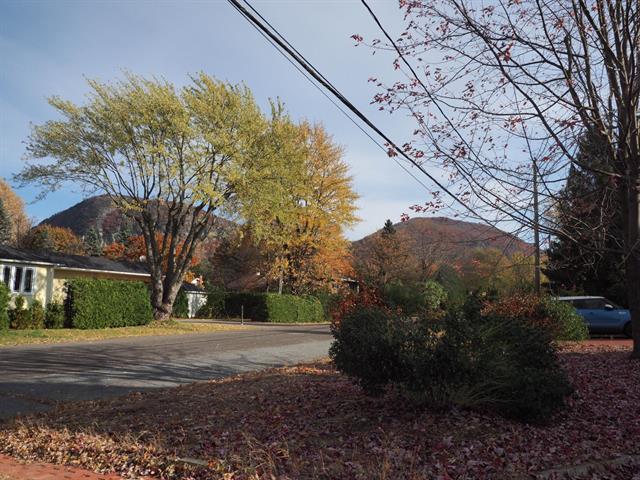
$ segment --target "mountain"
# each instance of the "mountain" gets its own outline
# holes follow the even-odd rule
[[[135,222],[128,218],[115,206],[107,195],[101,195],[88,198],[63,211],[59,212],[44,220],[40,224],[46,224],[59,227],[65,227],[70,229],[78,236],[83,238],[92,227],[101,232],[106,243],[113,242],[118,233],[125,231],[133,235],[141,233]],[[223,230],[229,230],[235,228],[236,224],[220,217],[216,217],[217,227]]]
[[[532,246],[515,236],[492,226],[442,217],[416,217],[394,225],[398,237],[419,260],[438,260],[443,261],[463,260],[469,257],[474,250],[481,249],[496,249],[509,257],[516,253],[523,253],[528,254],[532,252]],[[353,242],[353,251],[356,259],[366,256],[375,238],[380,235],[381,230]]]

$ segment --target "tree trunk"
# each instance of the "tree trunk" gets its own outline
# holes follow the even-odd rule
[[[626,259],[625,266],[626,290],[631,316],[633,340],[633,349],[632,358],[640,358],[640,192],[639,183],[640,179],[635,168],[631,173],[627,189],[628,200],[626,207],[625,235],[626,245]]]
[[[631,255],[626,264],[626,271],[627,291],[629,306],[631,314],[633,341],[633,350],[632,357],[640,359],[640,294],[639,290],[640,286],[640,255]]]

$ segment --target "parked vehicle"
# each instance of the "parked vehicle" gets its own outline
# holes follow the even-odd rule
[[[570,296],[565,297],[558,297],[558,301],[563,301],[570,302],[576,309],[577,313],[583,317],[591,334],[623,334],[631,339],[632,333],[630,311],[619,306],[613,302],[603,297],[595,296]]]

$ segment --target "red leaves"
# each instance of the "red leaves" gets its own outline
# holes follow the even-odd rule
[[[456,410],[441,412],[417,409],[392,393],[382,399],[365,398],[359,388],[333,370],[327,362],[281,368],[102,401],[62,405],[54,412],[3,425],[0,435],[0,451],[20,458],[82,465],[102,472],[115,471],[129,478],[147,474],[167,479],[264,479],[325,478],[340,479],[401,478],[409,479],[454,478],[458,479],[531,478],[537,473],[594,462],[604,469],[596,478],[632,478],[640,469],[606,462],[627,455],[640,455],[640,363],[629,358],[630,342],[588,342],[564,345],[560,358],[576,390],[565,415],[546,427],[525,425],[475,412]],[[544,478],[594,478],[593,469],[573,470],[563,474],[548,473]],[[207,466],[192,465],[177,461],[175,457],[201,459]]]

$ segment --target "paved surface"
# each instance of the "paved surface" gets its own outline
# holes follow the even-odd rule
[[[7,456],[0,455],[0,479],[21,480],[121,480],[122,477],[115,475],[102,475],[86,470],[77,468],[41,463],[36,463],[26,464]]]
[[[0,347],[0,419],[51,408],[58,402],[94,399],[118,396],[133,391],[143,391],[225,376],[245,371],[255,370],[313,360],[327,355],[331,337],[328,325],[308,326],[261,326],[245,330],[156,337],[137,337],[87,343],[9,347]]]

